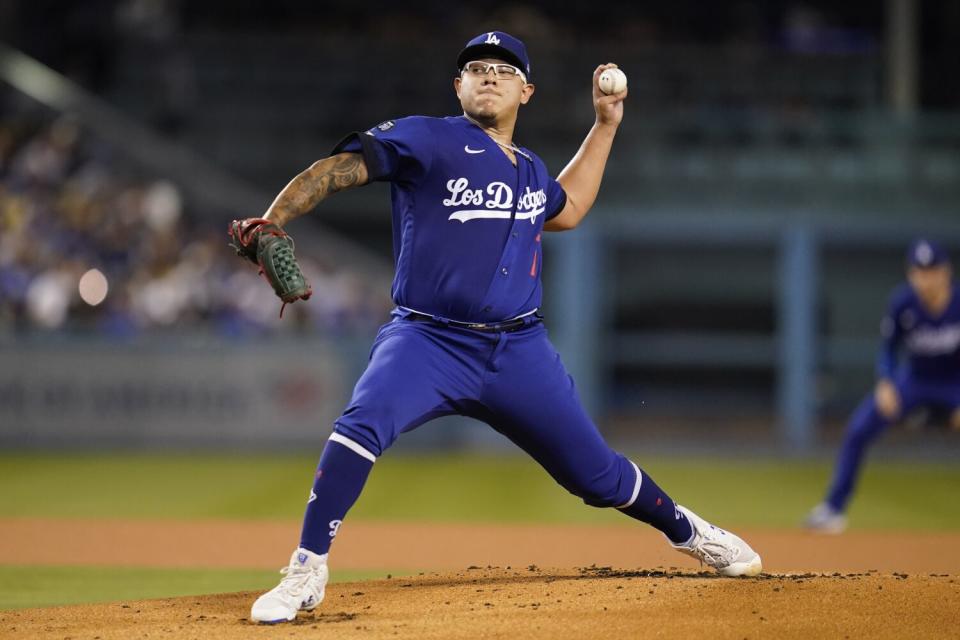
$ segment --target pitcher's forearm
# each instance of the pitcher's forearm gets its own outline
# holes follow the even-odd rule
[[[557,179],[566,192],[568,199],[575,209],[578,218],[575,223],[585,216],[595,202],[610,153],[617,128],[616,126],[597,123],[590,130],[576,154],[560,174]]]
[[[288,222],[310,211],[320,202],[330,195],[339,191],[366,184],[368,180],[367,168],[361,155],[357,153],[341,153],[316,162],[291,180],[271,204],[264,217],[280,227]]]

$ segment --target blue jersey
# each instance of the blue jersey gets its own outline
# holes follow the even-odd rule
[[[908,375],[927,380],[955,379],[960,381],[960,286],[954,284],[952,288],[951,299],[946,309],[938,316],[932,315],[922,304],[913,289],[907,284],[897,288],[892,295],[888,310],[882,324],[883,343],[878,364],[878,374],[882,377],[893,377],[897,366],[899,352],[902,348],[907,354],[906,365]]]
[[[511,319],[535,310],[541,303],[542,232],[545,221],[557,215],[565,206],[566,196],[560,184],[550,177],[542,160],[529,150],[521,147],[515,166],[492,138],[464,116],[440,118],[416,116],[385,122],[365,132],[350,134],[332,152],[362,152],[371,181],[390,181],[395,272],[391,295],[396,304],[423,313],[463,322],[495,322]]]

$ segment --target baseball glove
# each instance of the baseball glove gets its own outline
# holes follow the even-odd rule
[[[274,291],[284,304],[281,308],[281,317],[286,304],[311,298],[312,290],[294,256],[294,240],[278,226],[265,219],[259,218],[248,218],[241,220],[234,220],[229,224],[228,233],[231,239],[230,246],[234,248],[238,255],[258,265],[259,271],[271,285]]]

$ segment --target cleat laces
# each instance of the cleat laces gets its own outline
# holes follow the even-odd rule
[[[294,595],[303,591],[310,579],[319,573],[318,568],[304,567],[295,567],[287,566],[282,568],[279,572],[285,576],[275,590],[291,597],[297,597]]]
[[[696,532],[702,539],[689,550],[700,562],[716,569],[724,568],[732,564],[738,553],[738,549],[722,540],[723,533],[714,527],[714,531]]]

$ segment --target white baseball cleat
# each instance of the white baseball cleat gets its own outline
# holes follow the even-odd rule
[[[834,535],[843,533],[847,526],[847,520],[844,514],[826,503],[821,503],[814,507],[810,512],[804,521],[803,526],[807,529],[815,532]]]
[[[254,603],[251,610],[251,619],[256,622],[270,624],[291,621],[296,617],[299,610],[310,611],[317,607],[323,600],[329,575],[327,564],[327,554],[319,555],[299,547],[292,554],[289,565],[280,570],[284,577],[278,586],[259,597]]]
[[[677,509],[687,517],[693,528],[693,536],[687,544],[670,544],[679,551],[695,558],[713,568],[722,575],[730,577],[758,575],[762,569],[761,558],[748,544],[736,535],[712,525],[684,507],[677,505]]]

